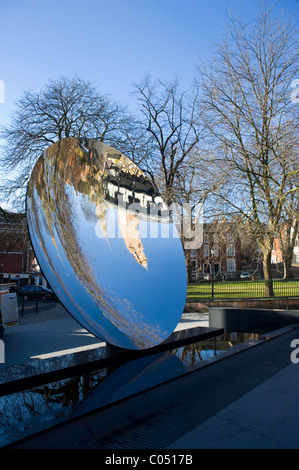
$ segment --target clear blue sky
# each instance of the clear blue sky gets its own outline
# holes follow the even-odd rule
[[[139,82],[147,72],[151,72],[152,76],[164,79],[180,78],[184,88],[188,88],[195,73],[195,64],[198,58],[208,59],[212,42],[218,40],[223,29],[228,9],[231,5],[236,14],[251,21],[257,10],[260,0],[83,0],[0,0],[0,79],[5,83],[5,103],[0,103],[0,123],[7,123],[13,107],[13,101],[19,98],[23,90],[32,89],[37,90],[51,78],[55,79],[60,75],[70,76],[75,73],[86,79],[94,82],[104,94],[110,94],[118,101],[131,101],[130,94],[133,82]],[[276,12],[299,13],[299,0],[277,0]]]

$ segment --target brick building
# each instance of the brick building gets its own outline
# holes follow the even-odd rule
[[[197,279],[207,274],[214,275],[216,278],[223,275],[227,275],[230,277],[234,277],[234,275],[242,269],[241,248],[241,240],[234,225],[226,222],[213,222],[212,224],[203,224],[203,245],[198,249],[192,251],[191,258],[193,265],[193,279]]]
[[[278,237],[277,236],[274,240],[272,252],[271,257],[271,263],[276,264],[283,263],[283,258],[282,254]],[[295,264],[299,264],[299,235],[297,235],[294,247],[292,263]]]
[[[28,275],[34,272],[35,264],[34,255],[28,236],[25,214],[18,214],[6,211],[0,208],[0,283],[7,282],[12,279],[15,280],[22,275]]]

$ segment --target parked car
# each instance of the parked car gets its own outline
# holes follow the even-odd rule
[[[242,272],[240,276],[240,279],[251,279],[251,274],[248,272]]]
[[[23,299],[23,300],[36,299],[40,299],[45,301],[47,300],[51,300],[55,298],[55,295],[52,290],[47,288],[43,286],[35,285],[26,285],[21,287],[19,294]]]
[[[212,280],[213,277],[212,274],[208,273],[204,275],[204,280]]]
[[[16,283],[15,285],[11,285],[9,288],[9,293],[18,293],[18,286]]]

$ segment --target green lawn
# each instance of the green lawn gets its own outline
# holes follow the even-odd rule
[[[265,297],[265,280],[259,281],[242,281],[220,282],[214,282],[214,298],[222,299],[231,298],[261,298]],[[275,297],[284,297],[299,296],[299,280],[273,280],[273,286]],[[197,299],[207,300],[212,298],[212,283],[207,281],[196,284],[189,284],[187,291],[187,301],[193,301]]]

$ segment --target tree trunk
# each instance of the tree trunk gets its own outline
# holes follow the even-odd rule
[[[289,279],[293,277],[292,268],[292,260],[289,256],[288,258],[284,259],[284,279]]]
[[[288,225],[283,235],[282,232],[279,237],[279,241],[284,267],[284,279],[293,278],[292,269],[292,265],[294,250],[296,243],[298,232],[298,221],[296,220],[288,224]]]
[[[185,260],[186,264],[187,276],[187,281],[188,283],[192,281],[192,278],[193,264],[190,258],[191,258],[190,253],[191,255],[191,250],[182,248],[184,249]]]
[[[263,253],[263,268],[265,280],[265,297],[274,297],[273,282],[272,278],[271,263],[271,254],[272,250],[268,250],[264,252]]]

